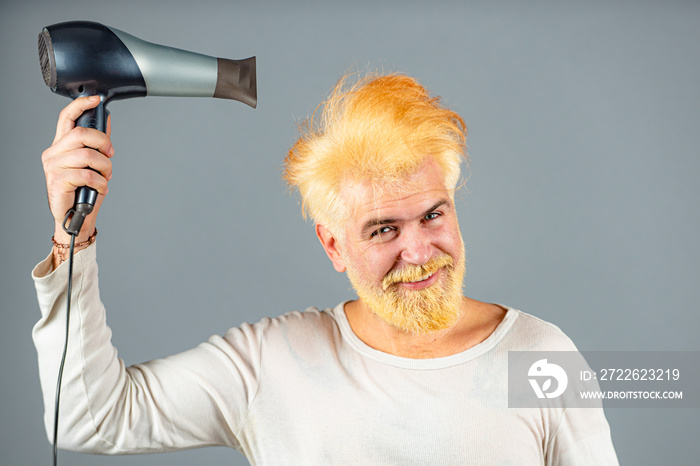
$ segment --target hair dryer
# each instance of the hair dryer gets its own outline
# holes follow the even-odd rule
[[[171,96],[212,97],[237,100],[255,108],[257,102],[255,57],[242,60],[232,60],[212,57],[192,52],[146,42],[122,31],[93,22],[73,21],[46,26],[38,37],[39,60],[44,80],[54,93],[73,98],[98,94],[102,100],[96,108],[87,111],[75,122],[78,126],[94,128],[105,132],[108,113],[105,106],[112,100],[149,96]],[[77,189],[75,206],[67,212],[63,227],[68,233],[77,236],[85,218],[92,210],[98,194],[94,189],[85,186]]]

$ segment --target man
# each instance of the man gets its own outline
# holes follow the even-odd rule
[[[232,329],[185,353],[127,368],[116,357],[98,293],[94,238],[94,214],[85,221],[75,268],[73,335],[64,377],[60,438],[65,448],[108,454],[164,451],[210,445],[226,445],[240,450],[253,464],[315,464],[617,465],[607,422],[599,409],[509,409],[507,395],[508,350],[576,350],[560,329],[517,310],[466,298],[461,294],[465,255],[454,204],[466,134],[465,122],[408,76],[369,76],[352,85],[342,80],[325,104],[319,124],[310,123],[287,156],[285,179],[301,193],[304,211],[314,219],[319,240],[337,272],[346,272],[359,298],[322,311],[312,308]],[[99,207],[111,176],[112,145],[107,134],[74,127],[74,119],[97,102],[78,98],[61,113],[55,142],[43,155],[50,204],[56,223],[55,240],[59,245],[68,241],[60,226],[76,187],[87,184],[100,192]],[[34,331],[50,433],[54,387],[63,335],[66,270],[62,248],[56,245],[50,256],[35,268],[34,275],[43,316]]]

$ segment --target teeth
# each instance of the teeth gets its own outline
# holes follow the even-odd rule
[[[432,274],[425,276],[418,279],[414,281],[408,282],[411,283],[416,283],[424,281],[430,278],[433,274]]]

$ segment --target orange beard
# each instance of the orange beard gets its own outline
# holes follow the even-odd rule
[[[381,287],[371,284],[360,278],[354,267],[347,265],[347,275],[358,296],[379,318],[398,329],[415,334],[425,334],[453,326],[460,317],[462,298],[462,283],[464,275],[464,250],[455,266],[452,256],[445,254],[434,258],[422,266],[411,265],[389,271],[382,281]],[[420,290],[408,290],[400,288],[399,283],[416,281],[426,278],[443,268],[444,275],[433,285]]]

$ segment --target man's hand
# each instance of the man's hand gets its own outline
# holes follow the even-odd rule
[[[110,119],[107,125],[107,134],[95,129],[76,127],[75,120],[86,110],[97,106],[100,99],[96,96],[77,98],[63,109],[59,116],[55,137],[51,146],[42,153],[42,161],[46,178],[49,207],[55,221],[55,240],[59,243],[70,243],[70,236],[63,230],[62,225],[67,211],[74,206],[76,188],[87,185],[98,192],[98,197],[92,213],[87,216],[80,233],[76,239],[76,243],[84,241],[94,233],[97,213],[108,190],[108,182],[112,176],[112,165],[110,159],[115,153],[109,136],[111,132]],[[54,247],[54,268],[57,264],[57,251]]]

